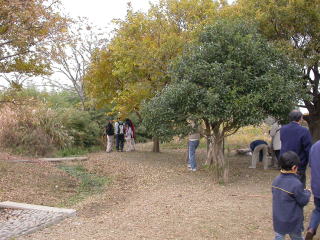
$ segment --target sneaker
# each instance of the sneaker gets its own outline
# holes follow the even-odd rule
[[[187,167],[190,171],[191,169],[191,165],[189,164],[188,163]]]
[[[194,172],[197,170],[195,168],[191,170]]]
[[[312,231],[308,230],[306,235],[305,240],[312,240],[314,235]]]
[[[251,169],[255,169],[257,167],[251,166],[248,167]]]

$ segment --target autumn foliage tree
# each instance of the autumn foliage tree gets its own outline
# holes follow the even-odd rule
[[[15,72],[26,73],[30,73],[36,75],[47,73],[49,68],[49,62],[46,56],[45,52],[47,52],[52,42],[60,38],[66,30],[66,19],[59,14],[58,9],[60,5],[58,0],[0,0],[0,73],[7,73]]]
[[[93,58],[92,63],[86,78],[86,83],[88,94],[96,100],[98,105],[109,103],[113,103],[113,113],[118,114],[124,117],[129,113],[136,113],[141,121],[140,107],[143,101],[154,96],[155,92],[161,89],[171,81],[168,72],[168,67],[171,61],[181,54],[184,46],[188,43],[194,41],[196,35],[204,25],[213,20],[217,10],[218,4],[210,0],[161,0],[158,4],[154,4],[147,13],[134,12],[129,5],[126,20],[116,20],[118,26],[113,38],[107,48],[101,51],[97,52]]]
[[[223,138],[237,131],[242,126],[258,124],[269,115],[277,117],[281,117],[288,112],[301,95],[302,82],[297,71],[297,66],[293,64],[282,54],[258,34],[255,27],[242,21],[220,21],[215,24],[207,27],[205,31],[200,35],[199,42],[188,49],[172,68],[173,82],[168,85],[145,105],[143,111],[144,124],[148,130],[156,136],[168,139],[177,134],[186,134],[185,127],[189,119],[202,122],[205,126],[209,136],[211,144],[208,153],[206,163],[212,166],[215,171],[217,179],[228,181],[228,165],[223,154]]]

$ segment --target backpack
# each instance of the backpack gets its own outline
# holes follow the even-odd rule
[[[123,122],[118,122],[117,134],[119,135],[123,135],[124,133],[124,126]]]

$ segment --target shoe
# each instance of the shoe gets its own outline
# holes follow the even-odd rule
[[[197,170],[195,168],[191,170],[194,172]]]
[[[192,169],[190,164],[187,165],[188,170],[191,170]]]
[[[314,233],[312,231],[308,230],[306,235],[305,240],[312,240],[314,235]]]
[[[250,169],[255,169],[257,167],[249,166]]]

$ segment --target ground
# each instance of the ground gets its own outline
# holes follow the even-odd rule
[[[105,186],[105,190],[101,193],[89,197],[71,207],[77,209],[78,217],[67,219],[59,224],[27,236],[18,237],[17,240],[28,239],[49,240],[126,239],[216,239],[261,240],[273,238],[271,210],[271,190],[270,186],[273,178],[279,173],[275,170],[263,170],[259,164],[257,169],[248,169],[250,157],[228,157],[230,165],[230,182],[226,184],[216,183],[212,177],[212,173],[202,166],[205,156],[205,151],[201,149],[197,153],[200,169],[196,172],[189,172],[186,167],[185,158],[185,150],[177,150],[167,149],[160,153],[154,153],[148,152],[145,145],[141,145],[137,152],[121,153],[114,152],[109,154],[102,152],[90,155],[89,161],[82,163],[91,172],[111,178],[112,182]],[[27,198],[27,202],[39,204],[49,200],[49,205],[56,205],[60,204],[58,199],[67,198],[72,194],[72,184],[76,184],[76,180],[66,175],[50,164],[37,172],[35,179],[41,180],[41,172],[49,169],[49,176],[62,177],[62,191],[58,185],[56,195],[45,188],[38,187],[35,191],[44,191],[35,202],[30,202],[32,197]],[[0,192],[1,200],[9,200],[23,201],[23,197],[14,196],[12,189],[7,189]],[[18,167],[24,170],[29,169],[31,165],[21,164],[11,168],[13,174]],[[312,207],[312,202],[305,209],[307,225]],[[8,192],[9,199],[3,195]]]

